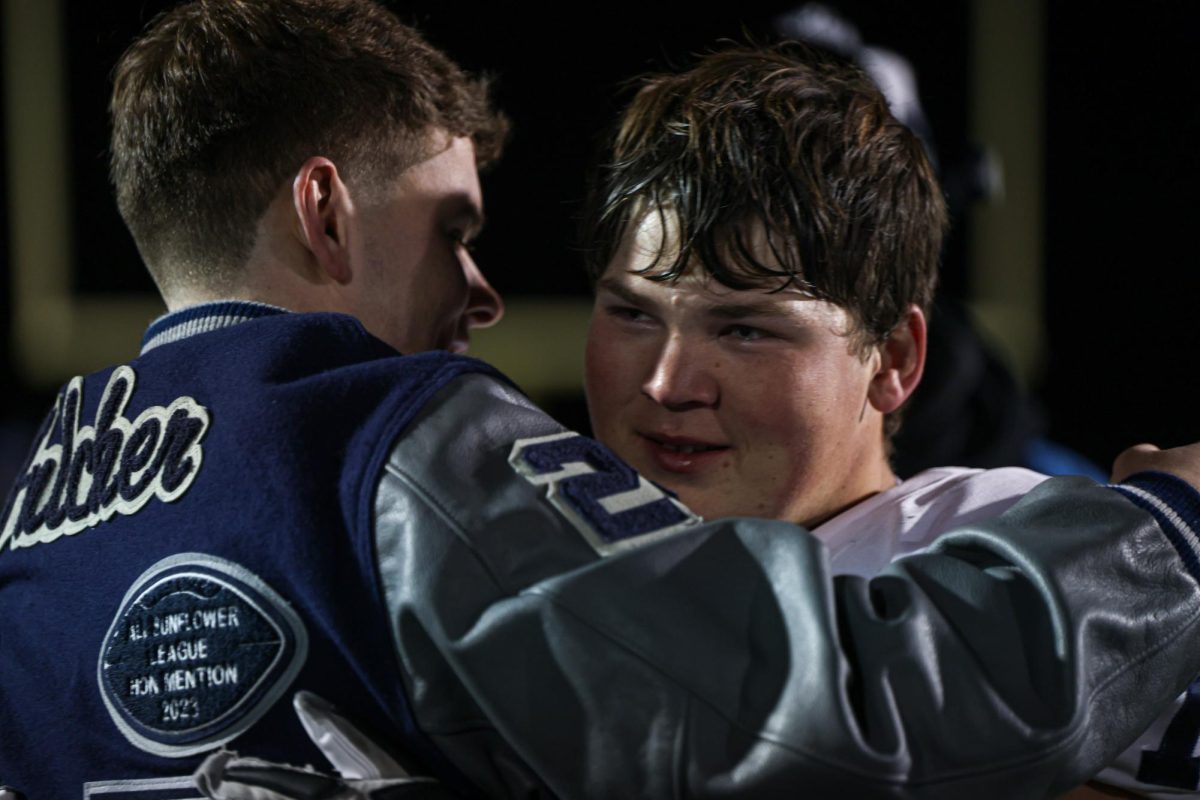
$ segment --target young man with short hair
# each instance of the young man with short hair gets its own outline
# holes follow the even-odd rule
[[[352,312],[376,336],[405,354],[434,349],[465,350],[470,328],[493,324],[502,312],[501,302],[472,261],[467,246],[484,223],[477,169],[498,159],[508,123],[488,105],[486,83],[468,78],[455,64],[375,3],[224,2],[204,0],[169,14],[126,53],[114,74],[112,172],[118,206],[170,311],[230,298],[269,303],[297,311]]]
[[[1116,489],[1053,484],[1016,515],[964,530],[942,551],[898,564],[888,586],[902,606],[881,609],[863,584],[832,583],[816,541],[792,525],[763,519],[696,525],[694,515],[594,442],[561,429],[486,365],[456,355],[472,327],[496,320],[501,304],[463,248],[483,218],[474,162],[494,156],[502,127],[475,82],[375,4],[362,0],[198,0],[161,16],[123,58],[115,73],[113,172],[121,207],[171,310],[149,327],[139,357],[66,384],[0,514],[0,731],[0,778],[32,797],[181,796],[204,758],[204,790],[216,796],[330,796],[341,789],[307,773],[236,794],[257,773],[225,750],[315,764],[321,756],[290,707],[294,695],[308,724],[325,697],[380,741],[454,789],[493,796],[644,797],[779,795],[803,784],[815,793],[997,795],[1044,792],[1097,768],[1113,737],[1137,731],[1137,721],[1098,730],[1086,722],[1128,702],[1163,703],[1200,667],[1200,550],[1185,535],[1200,519],[1196,450],[1145,455],[1143,461],[1188,477],[1141,476]],[[1029,684],[998,681],[972,654],[995,646],[1028,653]],[[983,624],[1017,606],[1033,621],[1027,631],[993,632]],[[1147,621],[1123,634],[1096,622],[1138,612]],[[1128,667],[1116,678],[1090,670],[1096,659]],[[409,795],[442,791],[427,779],[399,788]],[[322,747],[345,750],[346,740],[316,735]],[[962,713],[948,736],[943,706]],[[1081,587],[1076,573],[1109,563]],[[1030,704],[1051,696],[1054,714]]]
[[[737,515],[766,516],[801,523],[826,545],[835,573],[874,577],[897,557],[925,547],[947,530],[1004,512],[1047,477],[1025,469],[932,468],[901,483],[889,466],[890,444],[904,404],[922,377],[926,332],[946,217],[940,189],[920,141],[891,115],[883,95],[860,68],[813,47],[785,42],[773,47],[734,47],[709,54],[682,73],[648,77],[622,116],[612,149],[592,190],[589,262],[597,293],[587,346],[587,395],[595,435],[646,476],[677,492],[681,500],[709,519]],[[1142,750],[1155,750],[1186,695],[1101,779],[1138,791],[1153,791],[1162,767],[1139,772]]]

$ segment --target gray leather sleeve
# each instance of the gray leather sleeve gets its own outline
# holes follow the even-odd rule
[[[562,430],[517,394],[478,375],[452,382],[396,444],[379,484],[376,505],[378,560],[407,688],[420,725],[450,760],[490,796],[651,798],[836,797],[1004,798],[1049,796],[1084,781],[1117,753],[1200,671],[1200,591],[1153,518],[1111,490],[1078,479],[1050,480],[1001,518],[944,537],[931,551],[901,560],[873,580],[830,576],[821,544],[798,527],[760,519],[707,523],[603,559],[536,486],[508,464],[514,441]]]

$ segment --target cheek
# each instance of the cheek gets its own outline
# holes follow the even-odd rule
[[[727,404],[726,417],[730,424],[739,427],[751,441],[758,478],[773,485],[789,484],[801,478],[822,450],[836,444],[841,435],[830,425],[832,416],[852,413],[839,407],[836,399],[828,396],[821,386],[816,386],[805,380],[799,380],[787,370],[779,368],[769,371],[774,380],[764,384],[750,381],[728,384],[738,386],[741,403]]]
[[[628,349],[623,347],[619,338],[613,335],[602,322],[593,321],[589,328],[585,357],[585,389],[593,424],[598,429],[611,422],[610,416],[627,400],[636,379]]]
[[[452,251],[447,256],[439,271],[441,278],[439,285],[440,295],[439,300],[442,307],[461,311],[466,306],[468,286],[463,264]]]
[[[413,287],[412,296],[416,315],[422,319],[432,334],[440,338],[445,338],[454,334],[465,311],[468,297],[466,280],[460,262],[452,256],[443,258],[435,267],[436,273],[432,269],[425,273],[426,277]]]

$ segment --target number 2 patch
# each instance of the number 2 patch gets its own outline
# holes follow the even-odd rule
[[[640,475],[602,444],[571,431],[547,436],[518,440],[514,444],[508,460],[514,469],[532,484],[547,487],[547,498],[574,526],[598,553],[606,555],[657,540],[699,522],[700,518],[663,490]]]

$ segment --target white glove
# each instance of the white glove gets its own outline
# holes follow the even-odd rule
[[[197,787],[208,797],[218,800],[434,800],[455,796],[430,777],[414,777],[326,701],[314,694],[302,691],[295,694],[293,706],[305,730],[336,771],[336,775],[322,774],[310,768],[299,768],[246,757],[224,750],[214,753],[203,762],[194,775]]]

